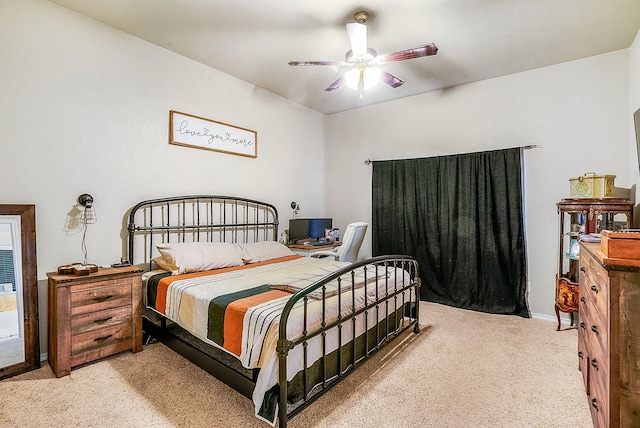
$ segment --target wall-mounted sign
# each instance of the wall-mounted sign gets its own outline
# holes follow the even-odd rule
[[[170,133],[169,143],[171,144],[197,148],[255,158],[257,157],[257,132],[216,121],[171,110],[170,115]]]

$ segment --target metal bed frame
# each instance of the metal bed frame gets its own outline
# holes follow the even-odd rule
[[[288,420],[318,398],[389,341],[412,326],[415,334],[419,333],[419,291],[420,283],[417,260],[403,254],[377,257],[351,264],[317,281],[292,295],[281,314],[277,347],[279,374],[278,425],[285,428]],[[278,239],[278,210],[271,204],[246,198],[211,195],[195,195],[163,198],[140,202],[130,210],[128,226],[128,255],[131,262],[148,264],[149,270],[153,268],[152,259],[158,254],[155,244],[167,242],[221,242],[244,243]],[[248,398],[252,397],[259,369],[246,369],[232,356],[194,337],[180,327],[146,306],[143,310],[143,330]],[[351,294],[352,308],[348,314],[338,314],[337,319],[330,319],[323,311],[321,326],[312,328],[307,327],[307,306],[312,292],[322,292],[322,308],[328,298],[325,294],[326,284],[337,281],[338,287],[351,285],[351,293],[338,293],[338,308],[342,294]],[[356,317],[365,317],[364,345],[357,349],[355,327],[352,340],[338,345],[337,353],[338,363],[335,369],[330,369],[325,348],[327,331],[337,328],[342,338],[342,328],[348,323],[356,324]],[[398,283],[376,278],[371,284],[365,283],[365,296],[369,287],[375,287],[375,299],[365,298],[364,306],[356,308],[354,274],[359,269],[364,270],[366,276],[389,267],[401,268],[403,273]],[[301,374],[303,398],[293,405],[288,402],[287,364],[289,352],[297,346],[302,346],[304,362]],[[292,340],[286,337],[287,322],[294,304],[304,304],[304,330],[299,338]],[[320,362],[322,374],[311,376],[307,362],[307,343],[318,336],[323,344],[323,353]],[[383,322],[378,322],[380,314],[384,315]],[[376,321],[367,325],[370,316]],[[385,293],[378,291],[383,285]]]

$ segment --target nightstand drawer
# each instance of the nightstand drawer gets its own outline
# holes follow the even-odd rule
[[[71,337],[71,355],[76,355],[101,348],[105,348],[122,342],[131,341],[131,323],[122,323],[116,325],[110,326],[103,329],[86,333],[76,335]]]
[[[71,322],[71,334],[74,336],[81,334],[103,329],[117,324],[126,323],[131,323],[131,306],[123,306],[123,307],[96,312],[86,314],[72,317]]]
[[[88,289],[83,289],[77,290],[76,287],[71,287],[71,316],[127,305],[131,306],[131,289],[132,281],[129,279],[122,279],[118,281],[104,281],[104,284],[99,283]]]

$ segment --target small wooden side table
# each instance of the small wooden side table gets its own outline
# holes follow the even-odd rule
[[[49,363],[56,377],[69,375],[72,367],[127,350],[138,352],[142,350],[142,320],[141,277],[142,269],[137,266],[116,268],[101,268],[96,272],[85,276],[65,275],[54,272],[48,274],[48,353]]]

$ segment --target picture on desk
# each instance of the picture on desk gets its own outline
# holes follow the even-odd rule
[[[339,229],[337,228],[326,228],[325,231],[325,239],[329,241],[335,242],[339,241]]]

